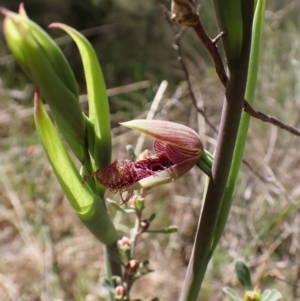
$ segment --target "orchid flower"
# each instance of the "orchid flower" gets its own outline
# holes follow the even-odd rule
[[[203,145],[197,133],[189,127],[174,122],[155,120],[135,120],[121,123],[122,126],[137,130],[155,139],[153,146],[155,154],[134,161],[129,159],[115,161],[106,167],[97,169],[91,176],[84,177],[84,181],[91,177],[95,177],[100,184],[114,193],[119,192],[124,203],[126,203],[134,190],[151,187],[171,182],[179,178],[189,171],[198,161],[203,151]],[[121,193],[129,191],[127,198],[124,200]]]

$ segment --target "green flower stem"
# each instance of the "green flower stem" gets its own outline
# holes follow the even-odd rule
[[[211,177],[211,170],[213,162],[213,155],[209,152],[204,149],[202,152],[200,157],[197,163],[197,166],[209,177]]]
[[[241,84],[241,78],[243,71],[236,74],[232,74],[231,79],[226,89],[226,98],[223,110],[223,114],[220,130],[220,135],[218,139],[218,144],[212,169],[212,176],[209,182],[204,205],[202,210],[200,222],[198,226],[194,248],[191,257],[180,301],[190,301],[197,300],[198,295],[209,260],[209,253],[213,240],[216,222],[218,218],[227,181],[238,127],[243,106],[244,91]],[[239,89],[235,88],[239,85]]]
[[[233,198],[241,164],[242,162],[247,136],[247,134],[251,116],[247,113],[243,111],[237,140],[229,177],[218,222],[216,228],[214,240],[211,250],[211,256],[214,251],[224,230],[227,221]],[[263,28],[264,14],[265,10],[266,0],[258,0],[256,6],[253,24],[253,32],[249,65],[248,77],[246,89],[245,98],[250,104],[253,104],[257,79],[259,64],[259,57],[261,40]]]
[[[103,246],[103,250],[105,267],[105,273],[106,277],[110,283],[111,287],[115,286],[115,283],[111,280],[112,276],[119,276],[122,280],[122,275],[121,264],[116,260],[114,260],[114,256],[111,256],[111,254],[116,254],[117,257],[119,257],[118,252],[118,247],[116,242],[113,246]],[[107,292],[108,296],[107,297],[109,301],[115,301],[114,294],[113,290],[108,289]]]
[[[243,36],[240,51],[237,56],[236,50],[227,44],[230,57],[229,66],[229,79],[226,88],[219,133],[212,169],[212,176],[209,182],[203,207],[198,227],[194,246],[181,295],[180,301],[193,301],[197,300],[199,292],[210,258],[210,252],[214,237],[217,223],[227,183],[230,170],[242,112],[247,78],[250,49],[252,25],[252,21],[254,6],[253,1],[247,1],[247,15],[243,17]],[[235,26],[234,23],[222,28],[226,32]],[[219,1],[218,5],[221,7],[228,5],[227,1]],[[227,56],[226,50],[224,47],[226,56]],[[230,18],[231,14],[227,17]]]

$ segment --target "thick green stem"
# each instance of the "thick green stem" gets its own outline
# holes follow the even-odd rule
[[[104,253],[106,268],[106,277],[110,279],[113,276],[117,276],[122,277],[122,272],[120,263],[115,260],[115,258],[119,256],[119,255],[117,243],[116,241],[113,245],[104,247]],[[115,284],[113,283],[112,283],[113,285]]]
[[[216,227],[229,174],[241,116],[242,113],[247,77],[251,38],[252,21],[253,11],[251,11],[251,5],[249,5],[250,9],[248,17],[244,19],[244,24],[243,41],[239,58],[234,60],[229,60],[229,78],[226,86],[225,97],[222,113],[220,128],[212,169],[212,175],[208,187],[204,204],[202,210],[195,241],[180,299],[182,301],[193,301],[197,299],[210,257],[210,251],[213,241]]]
[[[212,175],[208,187],[204,206],[202,212],[200,222],[198,226],[194,248],[191,257],[182,293],[181,301],[186,301],[197,300],[197,298],[209,259],[209,253],[214,234],[215,227],[219,214],[230,168],[238,127],[243,106],[244,90],[241,78],[244,72],[242,70],[232,75],[226,89],[226,97],[223,109],[223,113],[218,142],[218,146],[216,150],[212,171]]]
[[[112,276],[117,276],[122,277],[121,265],[115,259],[118,255],[118,249],[117,244],[118,236],[116,231],[114,227],[107,227],[104,235],[103,230],[99,225],[99,219],[103,218],[104,214],[99,211],[103,205],[100,196],[95,205],[96,206],[95,211],[93,215],[90,219],[85,220],[81,218],[81,220],[89,230],[99,241],[103,242],[103,235],[109,236],[109,240],[107,239],[110,243],[105,245],[105,255],[106,271],[106,275],[109,279]]]
[[[251,116],[247,113],[243,111],[237,140],[229,177],[220,214],[215,233],[214,241],[211,250],[211,256],[215,249],[225,228],[233,198],[236,185],[242,161],[247,138],[247,134]],[[256,6],[253,24],[253,35],[252,40],[248,76],[245,97],[249,104],[253,104],[257,79],[259,64],[259,58],[261,39],[263,28],[264,16],[266,0],[258,0]]]

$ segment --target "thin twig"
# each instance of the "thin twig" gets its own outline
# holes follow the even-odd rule
[[[195,32],[202,42],[210,54],[213,60],[215,66],[216,72],[223,86],[225,87],[228,79],[222,59],[217,48],[216,43],[226,34],[222,32],[213,39],[211,39],[205,30],[199,18],[197,23],[193,27]],[[189,92],[192,99],[193,103],[197,110],[204,118],[207,123],[216,133],[216,129],[213,124],[210,123],[207,117],[202,109],[198,107],[195,95],[194,95],[189,77],[189,74],[181,53],[180,39],[184,30],[183,28],[179,33],[177,32],[173,22],[171,21],[169,13],[166,7],[162,6],[163,11],[169,24],[170,24],[175,35],[175,49],[178,55],[178,59],[182,66],[188,86]],[[289,132],[294,135],[300,136],[300,129],[287,124],[272,116],[263,113],[254,109],[245,99],[244,102],[243,109],[251,116],[264,122],[272,124],[280,128]]]
[[[251,165],[251,164],[247,162],[247,161],[243,159],[242,161],[249,170],[257,177],[263,182],[266,183],[270,183],[270,181],[269,181],[264,177],[257,172]]]
[[[142,233],[140,223],[141,225],[141,211],[137,210],[136,211],[136,215],[135,224],[132,237],[131,240],[131,253],[130,255],[132,260],[134,258],[134,254],[136,245],[137,244],[137,240],[141,233]]]
[[[166,19],[170,25],[175,35],[175,41],[174,48],[177,52],[178,58],[182,66],[188,86],[189,92],[192,99],[193,103],[197,110],[204,118],[207,124],[217,133],[217,129],[209,120],[202,109],[197,106],[196,98],[193,92],[192,85],[190,79],[189,72],[182,55],[181,48],[180,39],[186,28],[184,27],[177,33],[176,27],[170,18],[169,13],[166,7],[162,6],[163,11],[165,15]],[[208,36],[199,20],[200,25],[196,32],[200,39],[207,44],[211,51],[210,53],[213,58],[216,70],[223,85],[225,86],[227,82],[227,77],[222,60],[217,49],[216,44],[220,38],[221,39],[225,32],[222,32],[218,35],[212,40]],[[249,163],[245,160],[242,162],[260,179],[264,182],[268,182],[266,179],[253,169]],[[262,113],[258,112],[253,108],[246,102],[246,106],[250,106],[249,110],[253,109],[253,114],[259,114],[272,118]],[[263,121],[266,119],[262,119]]]
[[[226,86],[226,84],[228,80],[224,65],[221,57],[218,51],[216,44],[221,37],[226,33],[222,32],[214,39],[211,39],[206,32],[199,18],[198,21],[194,27],[193,25],[193,28],[195,32],[202,42],[210,54],[213,60],[215,66],[216,72],[223,86]]]
[[[166,7],[162,5],[162,9],[167,21],[174,32],[175,40],[173,47],[177,53],[177,59],[180,63],[183,71],[184,71],[185,79],[187,83],[190,96],[193,102],[194,106],[197,110],[203,117],[206,123],[212,128],[215,133],[217,133],[217,130],[215,126],[210,122],[203,109],[198,106],[196,97],[193,91],[193,90],[188,69],[186,64],[183,58],[181,49],[181,45],[180,41],[183,34],[185,30],[185,26],[178,32],[173,22],[171,21],[169,13]]]
[[[294,127],[284,123],[281,121],[271,116],[265,114],[256,110],[245,100],[244,103],[244,110],[250,115],[264,122],[270,123],[278,127],[291,133],[295,135],[300,136],[300,129],[298,129]]]
[[[142,214],[142,210],[136,210],[136,215],[135,224],[131,238],[131,243],[130,258],[131,260],[134,259],[135,248],[136,248],[138,237],[142,234],[141,221]],[[127,270],[125,271],[124,280],[126,281],[127,291],[128,296],[129,298],[129,293],[134,281],[134,275],[133,275]]]
[[[183,58],[181,50],[181,46],[180,39],[184,31],[184,27],[182,30],[175,35],[175,41],[174,48],[177,52],[178,57],[177,58],[181,65],[184,72],[186,81],[188,86],[189,93],[194,105],[198,112],[202,115],[205,120],[205,121],[217,134],[217,130],[215,126],[210,122],[203,109],[198,106],[195,94],[194,94],[192,86],[190,79],[190,75],[189,74],[188,69]]]
[[[225,86],[228,80],[226,72],[220,55],[217,48],[216,43],[225,33],[221,32],[215,39],[211,39],[208,35],[204,29],[199,17],[197,24],[193,26],[194,31],[203,43],[213,59],[216,71],[223,86]],[[256,110],[245,100],[244,101],[243,109],[251,116],[264,122],[270,123],[274,125],[295,135],[300,136],[300,130],[281,121],[274,117],[265,114]]]

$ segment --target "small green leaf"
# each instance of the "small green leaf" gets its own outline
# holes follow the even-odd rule
[[[122,285],[123,283],[123,281],[121,277],[117,276],[113,276],[112,275],[111,280],[118,285]]]
[[[139,267],[142,268],[149,267],[147,266],[151,263],[150,262],[147,258],[146,260],[142,261],[139,263]]]
[[[156,215],[154,212],[153,215],[152,213],[150,217],[149,218],[150,223],[151,222],[155,219]]]
[[[138,211],[142,211],[145,207],[145,202],[144,198],[140,197],[138,197],[136,201],[135,209]]]
[[[135,209],[131,208],[124,208],[122,207],[114,200],[107,198],[106,201],[115,209],[120,212],[125,213],[134,213],[135,211]]]
[[[242,286],[245,291],[251,291],[253,290],[253,286],[252,285],[250,271],[245,262],[241,260],[237,260],[235,264],[235,271],[240,282]]]
[[[223,290],[223,291],[231,300],[236,301],[243,301],[243,300],[232,288],[228,287],[224,287]]]
[[[154,272],[154,270],[148,269],[144,270],[140,270],[137,274],[135,280],[136,280],[142,277]]]
[[[270,290],[266,290],[262,293],[261,300],[264,301],[277,301],[281,299],[282,297],[281,293],[278,291],[274,289]]]
[[[112,284],[111,283],[108,278],[104,277],[101,279],[102,286],[113,292],[114,292],[114,288]]]
[[[163,229],[151,230],[147,230],[144,232],[152,233],[156,233],[169,234],[178,232],[178,230],[177,226],[170,226]]]

